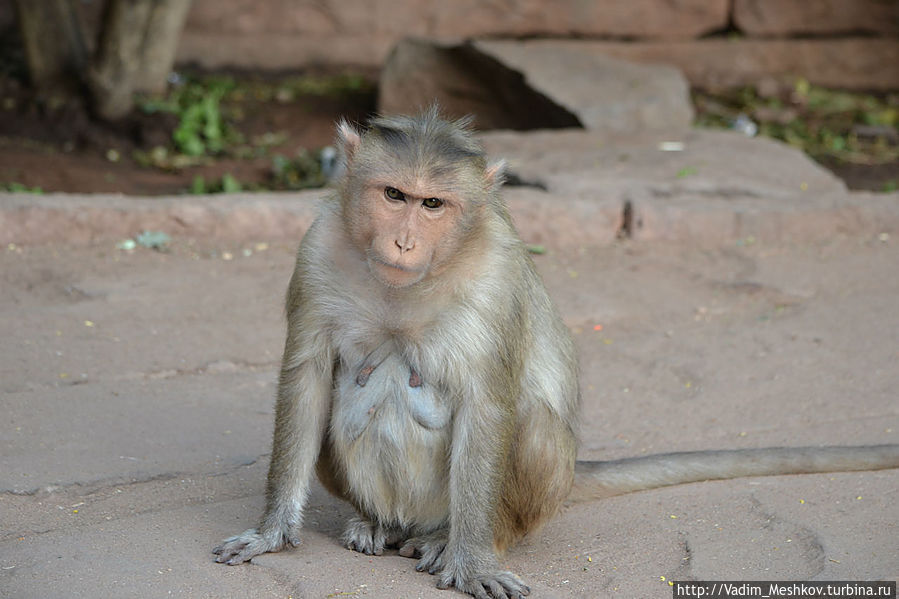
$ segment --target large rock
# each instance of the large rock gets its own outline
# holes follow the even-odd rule
[[[767,36],[785,36],[799,34],[829,35],[861,32],[894,35],[899,34],[899,3],[888,0],[761,0],[734,0],[733,17],[737,28],[750,35]]]
[[[585,2],[581,0],[513,0],[502,2],[487,0],[461,0],[441,3],[422,0],[326,0],[315,2],[298,2],[294,0],[268,0],[263,3],[253,0],[194,0],[186,29],[187,34],[207,31],[236,34],[255,33],[280,33],[322,36],[390,33],[397,39],[411,35],[480,36],[491,35],[580,35],[625,37],[690,38],[727,27],[729,0],[631,0],[627,2]]]
[[[468,43],[441,44],[419,39],[407,39],[398,44],[391,53],[381,73],[379,88],[378,110],[383,114],[414,113],[437,101],[446,115],[457,117],[470,114],[475,116],[475,125],[480,129],[517,129],[578,127],[582,125],[575,115],[529,85],[521,73],[510,68],[489,54]]]
[[[801,76],[818,85],[847,89],[892,91],[899,87],[899,38],[867,38],[857,37],[837,39],[753,40],[710,39],[680,42],[649,42],[641,43],[593,41],[584,41],[579,43],[595,46],[595,50],[621,59],[649,63],[666,63],[680,68],[692,84],[705,87],[750,85],[765,77],[792,79]]]
[[[676,129],[688,127],[693,117],[686,80],[673,68],[661,66],[637,65],[606,57],[593,46],[564,41],[514,42],[505,41],[442,44],[409,38],[397,45],[383,69],[380,84],[379,108],[382,113],[412,113],[436,100],[448,115],[474,114],[479,129],[539,129],[583,126],[593,130],[624,132],[652,129]]]
[[[545,187],[544,198],[564,198],[563,204],[536,204],[556,211],[536,212],[531,207],[535,191],[512,188],[505,192],[523,239],[552,247],[588,245],[586,239],[605,244],[618,237],[648,240],[686,241],[703,246],[723,245],[741,238],[787,241],[824,240],[842,232],[866,230],[892,231],[899,223],[899,210],[890,197],[866,196],[865,202],[851,199],[843,182],[799,151],[779,142],[762,138],[750,138],[735,132],[693,129],[664,135],[655,131],[621,137],[588,131],[489,132],[481,136],[490,155],[506,157],[510,170],[522,180]]]
[[[664,65],[638,64],[609,57],[596,47],[581,44],[577,41],[544,40],[527,42],[495,41],[476,42],[475,47],[523,74],[528,84],[574,113],[586,128],[604,131],[627,132],[642,130],[668,130],[689,127],[694,116],[687,80],[677,69]]]
[[[427,2],[423,0],[323,0],[319,2],[298,2],[294,0],[194,0],[178,50],[179,61],[199,64],[208,68],[227,66],[276,69],[302,67],[310,64],[380,66],[393,46],[403,38],[413,36],[442,40],[489,36],[558,36],[655,39],[688,39],[727,27],[729,0],[632,0],[628,2],[606,2],[518,0],[499,2],[488,0],[460,0],[456,2]]]
[[[528,36],[592,36],[677,39],[691,38],[727,27],[729,4],[728,0],[630,0],[626,2],[585,2],[581,0],[546,1],[534,0],[514,0],[502,3],[483,0],[464,0],[456,2],[432,3],[434,31],[469,36],[507,35]]]
[[[734,199],[738,198],[783,200],[798,195],[846,194],[846,186],[841,180],[800,151],[781,142],[765,138],[750,138],[736,132],[706,129],[692,129],[666,134],[651,132],[623,136],[576,130],[562,131],[539,131],[524,133],[501,131],[484,133],[481,137],[489,155],[505,157],[511,170],[524,180],[543,184],[550,194],[568,198],[600,199],[615,198],[622,200],[632,197],[672,198],[678,196]]]

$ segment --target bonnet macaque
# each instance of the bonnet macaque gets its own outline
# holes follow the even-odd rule
[[[352,504],[359,514],[348,523],[343,539],[347,547],[373,555],[396,545],[402,555],[418,557],[417,569],[436,574],[440,588],[453,587],[479,598],[518,598],[530,592],[521,578],[500,568],[497,555],[552,516],[567,497],[579,500],[692,481],[753,475],[899,467],[899,446],[775,449],[671,454],[613,462],[576,462],[579,395],[574,345],[509,217],[499,192],[503,181],[503,162],[489,162],[464,121],[447,122],[432,108],[418,117],[378,117],[362,132],[342,121],[337,138],[345,160],[345,176],[302,241],[287,296],[288,330],[280,376],[265,513],[258,527],[230,538],[214,550],[220,563],[239,564],[257,555],[299,543],[304,508],[314,471],[327,490]]]

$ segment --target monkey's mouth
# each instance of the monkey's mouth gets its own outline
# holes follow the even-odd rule
[[[380,267],[386,267],[410,274],[421,274],[424,269],[420,267],[407,265],[391,261],[371,252],[369,256],[370,261]]]
[[[374,255],[369,255],[369,268],[373,275],[382,283],[389,287],[405,287],[416,283],[422,279],[426,273],[426,269],[424,268],[401,264],[389,261]]]
[[[407,273],[412,274],[416,274],[420,272],[418,268],[382,260],[378,260],[377,262],[379,266],[384,266]]]

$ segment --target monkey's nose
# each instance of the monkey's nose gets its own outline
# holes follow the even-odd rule
[[[415,244],[414,245],[414,240],[410,239],[398,239],[394,241],[396,245],[399,249],[402,254],[413,249]]]

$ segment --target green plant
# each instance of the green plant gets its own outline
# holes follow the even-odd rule
[[[327,179],[321,168],[321,151],[310,151],[302,148],[292,160],[277,153],[272,159],[272,171],[273,183],[275,187],[293,190],[322,187],[326,184]]]
[[[176,149],[185,155],[195,157],[222,152],[227,144],[240,142],[240,136],[227,122],[223,114],[222,105],[223,98],[236,87],[233,79],[226,77],[210,77],[202,79],[189,79],[184,83],[176,87],[164,98],[144,98],[139,105],[146,113],[161,112],[169,112],[178,115],[179,122],[172,135]]]
[[[43,190],[39,187],[29,187],[23,184],[16,182],[11,182],[6,184],[0,184],[0,190],[15,193],[21,193],[42,194]]]
[[[190,188],[189,193],[196,195],[210,194],[215,193],[236,193],[242,191],[244,188],[236,178],[231,173],[226,173],[217,181],[213,181],[207,182],[203,176],[197,175],[193,180]]]
[[[753,87],[713,92],[698,90],[692,95],[697,109],[696,125],[712,127],[731,127],[738,115],[747,115],[757,123],[759,134],[781,140],[802,150],[816,159],[828,159],[857,164],[885,164],[899,160],[899,146],[896,142],[896,129],[899,124],[899,94],[881,96],[832,90],[813,85],[804,79],[798,79],[793,86],[784,86],[773,92],[761,93]]]

